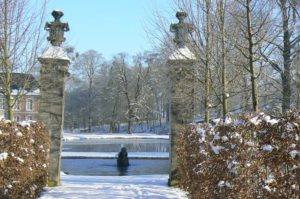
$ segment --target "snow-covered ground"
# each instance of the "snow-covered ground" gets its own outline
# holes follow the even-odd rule
[[[126,134],[96,134],[84,133],[80,134],[64,133],[63,137],[63,141],[85,141],[90,140],[109,139],[169,139],[169,135],[165,135],[151,134],[144,133]]]
[[[62,157],[65,158],[117,158],[117,153],[113,152],[62,152]],[[140,159],[138,158],[149,159],[153,159],[151,158],[160,159],[165,159],[169,158],[169,153],[167,152],[129,152],[128,155],[129,158],[133,158]]]
[[[46,190],[39,199],[187,199],[186,193],[180,190],[175,188],[171,188],[167,186],[168,175],[160,175],[138,176],[92,176],[76,176],[62,175],[62,186],[51,188],[46,188]]]

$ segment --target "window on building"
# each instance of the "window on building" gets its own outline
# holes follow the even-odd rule
[[[26,116],[26,118],[27,121],[32,121],[33,119],[34,118],[30,115]]]
[[[20,117],[19,116],[15,116],[14,119],[16,122],[20,122]]]
[[[33,109],[33,100],[31,99],[27,99],[26,102],[26,110],[28,111],[32,111]]]

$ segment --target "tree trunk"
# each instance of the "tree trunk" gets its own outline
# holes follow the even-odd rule
[[[128,117],[128,127],[127,128],[128,134],[131,134],[132,132],[131,126],[132,124],[132,116],[133,112],[131,107],[132,106],[128,105],[129,106]]]
[[[257,86],[255,74],[254,61],[254,50],[252,28],[251,15],[250,0],[247,0],[247,23],[248,41],[249,65],[249,69],[251,77],[251,82],[252,100],[252,105],[253,111],[257,112],[259,111],[258,102]]]
[[[4,36],[3,47],[4,55],[3,53],[4,58],[3,62],[5,75],[5,93],[7,109],[7,115],[8,119],[12,121],[14,120],[13,110],[12,103],[13,105],[13,100],[11,95],[11,91],[12,71],[12,66],[10,65],[8,48],[9,44],[8,39],[8,15],[9,14],[8,7],[9,2],[8,1],[4,1],[4,14],[3,12],[4,18]]]
[[[90,78],[89,84],[88,99],[88,131],[90,134],[92,127],[92,83],[93,83],[91,79]]]
[[[284,70],[281,76],[282,80],[282,89],[283,89],[282,93],[283,97],[282,106],[282,112],[285,112],[290,109],[291,87],[291,79],[290,75],[291,61],[291,53],[290,38],[289,23],[288,25],[289,20],[287,12],[286,1],[287,0],[281,0],[282,17],[283,25],[283,40],[284,44],[283,49],[283,58]]]
[[[212,106],[210,100],[211,82],[211,78],[210,67],[211,61],[210,36],[211,31],[210,28],[210,12],[211,2],[210,0],[206,0],[206,51],[205,70],[205,112],[205,122],[208,123],[210,119],[211,115],[211,113],[210,111]]]
[[[300,71],[299,66],[300,68],[299,64],[300,66],[300,58],[298,54],[296,62],[297,72],[297,79],[296,83],[297,93],[297,109],[300,110]]]
[[[224,4],[223,0],[220,0],[219,5],[220,24],[221,43],[221,52],[222,70],[222,86],[223,90],[222,93],[222,100],[223,114],[223,118],[225,118],[228,111],[227,103],[228,95],[227,90],[226,65],[226,58],[225,39],[225,30],[224,32],[225,26],[225,13]]]

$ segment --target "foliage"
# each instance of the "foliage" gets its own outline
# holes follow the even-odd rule
[[[0,124],[0,198],[5,199],[28,199],[37,197],[47,182],[48,165],[47,155],[49,151],[50,141],[46,127],[44,125],[37,123],[33,123],[29,125],[21,125],[13,122],[2,120]]]
[[[262,113],[249,115],[243,115],[235,117],[227,117],[224,122],[221,120],[215,120],[216,124],[207,124],[189,127],[182,132],[178,140],[179,170],[181,180],[179,185],[190,193],[190,198],[298,198],[300,195],[300,143],[299,139],[300,133],[300,113],[296,112],[290,112],[278,118],[273,118]]]

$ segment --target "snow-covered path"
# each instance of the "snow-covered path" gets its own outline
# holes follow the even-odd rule
[[[186,194],[182,191],[178,189],[168,187],[167,184],[168,175],[130,176],[74,176],[62,175],[62,186],[53,188],[46,188],[46,193],[45,191],[39,199],[187,199]]]

